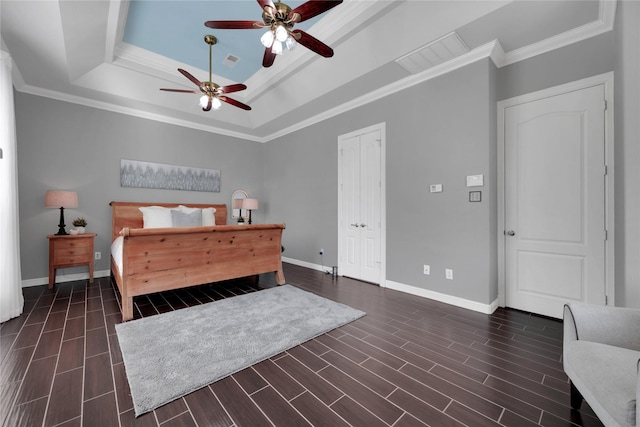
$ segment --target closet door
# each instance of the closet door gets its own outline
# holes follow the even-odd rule
[[[340,202],[339,225],[340,229],[339,270],[342,275],[378,284],[380,283],[383,259],[382,236],[382,130],[376,128],[341,136],[339,140],[339,192]]]

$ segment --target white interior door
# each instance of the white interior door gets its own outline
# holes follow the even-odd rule
[[[606,304],[605,255],[606,226],[605,217],[605,95],[603,84],[508,107],[504,110],[505,244],[505,256],[506,306],[558,318],[562,318],[562,307],[566,302],[577,301],[599,304]]]
[[[339,137],[339,203],[340,207],[339,220],[339,271],[343,275],[378,284],[381,282],[383,257],[382,234],[383,195],[382,172],[382,129],[376,128]]]

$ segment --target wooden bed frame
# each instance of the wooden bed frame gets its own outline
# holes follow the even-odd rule
[[[227,205],[182,204],[191,208],[215,207],[215,226],[164,228],[143,228],[143,217],[139,208],[145,206],[159,206],[174,208],[179,204],[153,203],[111,202],[112,214],[112,242],[120,235],[124,236],[123,247],[122,272],[111,256],[111,271],[121,295],[122,321],[132,320],[133,316],[133,297],[158,292],[270,272],[274,272],[277,284],[285,284],[281,258],[281,238],[285,224],[226,225]]]

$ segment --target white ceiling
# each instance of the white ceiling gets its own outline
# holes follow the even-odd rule
[[[612,29],[615,10],[615,0],[527,0],[505,1],[466,0],[348,0],[319,17],[310,27],[298,26],[333,48],[335,53],[332,58],[323,58],[301,46],[278,57],[271,68],[260,68],[263,49],[259,41],[262,30],[212,30],[204,26],[204,21],[212,19],[237,19],[260,20],[260,7],[255,0],[180,1],[182,13],[166,12],[164,21],[161,8],[153,12],[133,13],[137,4],[131,5],[132,19],[127,22],[130,6],[128,1],[32,0],[1,0],[0,5],[0,32],[2,46],[14,59],[14,86],[20,91],[213,132],[263,142],[417,83],[483,57],[491,56],[497,66],[504,66]],[[198,105],[199,95],[164,92],[158,88],[195,89],[194,85],[177,72],[177,68],[184,68],[202,81],[208,80],[208,47],[201,38],[206,34],[213,34],[220,40],[214,47],[213,81],[219,84],[245,83],[249,89],[230,96],[252,106],[252,111],[245,111],[226,104],[218,111],[203,112]],[[128,41],[137,27],[139,32],[157,31],[172,41],[171,46],[155,48],[159,53],[123,42],[126,28]],[[238,54],[245,63],[242,70],[226,69],[220,62],[227,53]],[[144,7],[167,7],[168,0],[146,0]],[[198,63],[179,54],[186,53],[197,59],[199,51],[203,59]],[[255,43],[255,49],[247,49],[247,43]]]

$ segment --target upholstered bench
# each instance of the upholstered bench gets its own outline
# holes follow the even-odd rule
[[[640,426],[640,414],[637,402],[640,397],[640,310],[635,309],[571,303],[564,306],[563,367],[571,382],[571,407],[578,410],[584,398],[605,426]]]

